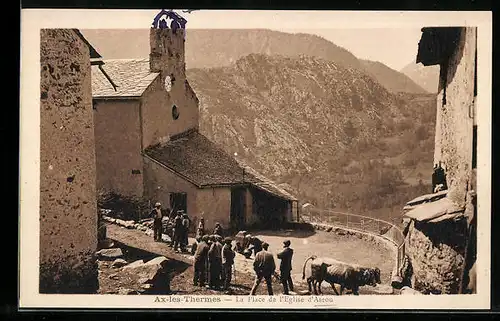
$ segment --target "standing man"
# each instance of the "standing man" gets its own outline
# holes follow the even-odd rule
[[[224,245],[222,249],[222,258],[223,276],[224,284],[223,289],[228,292],[232,277],[232,270],[234,262],[235,254],[234,250],[233,250],[231,245],[232,241],[231,238],[227,237],[224,240]]]
[[[293,284],[291,276],[292,265],[293,249],[289,248],[291,243],[289,239],[283,242],[284,246],[284,250],[277,254],[277,258],[281,260],[280,265],[280,280],[283,285],[284,292],[285,296],[289,294],[289,290],[293,292]]]
[[[256,276],[250,295],[255,295],[257,289],[263,278],[266,282],[268,293],[269,295],[273,295],[272,282],[272,276],[275,272],[276,267],[273,255],[268,250],[269,244],[265,242],[262,245],[262,250],[258,252],[255,258],[253,265]]]
[[[178,211],[176,216],[174,220],[173,242],[173,244],[174,251],[177,251],[178,247],[179,247],[182,234],[182,222],[181,211]]]
[[[162,203],[158,202],[155,204],[155,208],[151,211],[150,216],[154,218],[153,227],[154,240],[157,241],[161,241],[162,233],[162,222],[163,214],[161,208],[161,204]]]
[[[182,217],[182,234],[180,244],[181,242],[181,251],[184,253],[188,244],[188,238],[190,223],[189,217],[188,217],[187,213],[184,213]]]
[[[206,235],[201,238],[201,241],[197,247],[196,251],[194,255],[194,275],[193,284],[196,286],[205,286],[206,268],[209,249],[208,240],[208,236]]]
[[[219,235],[215,235],[213,244],[211,246],[208,254],[209,258],[210,274],[209,287],[213,289],[219,289],[220,285],[221,274],[222,266],[222,248],[221,239],[222,239]]]

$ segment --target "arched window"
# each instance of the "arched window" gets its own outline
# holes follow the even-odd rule
[[[179,118],[179,114],[178,107],[175,105],[173,105],[172,110],[172,117],[175,121],[176,120]]]

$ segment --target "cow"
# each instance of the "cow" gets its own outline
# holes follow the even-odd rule
[[[380,276],[380,270],[377,268],[368,268],[357,265],[349,264],[329,258],[318,258],[313,255],[304,261],[302,279],[305,279],[305,268],[308,261],[312,259],[311,266],[311,274],[307,279],[310,294],[314,290],[314,295],[321,294],[321,285],[323,281],[327,281],[332,287],[336,295],[343,295],[342,294],[344,289],[349,289],[353,291],[353,294],[358,295],[359,286],[368,285],[374,286],[381,283]],[[338,292],[335,287],[335,283],[341,286],[340,294]]]

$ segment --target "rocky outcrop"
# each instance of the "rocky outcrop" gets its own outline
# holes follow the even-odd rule
[[[411,278],[412,288],[425,294],[458,294],[462,277],[462,267],[464,263],[464,256],[465,246],[464,242],[465,220],[456,221],[447,220],[437,223],[420,223],[412,221],[409,228],[407,239],[406,253],[409,257],[411,261],[412,269],[413,274]]]
[[[123,256],[123,253],[121,249],[119,248],[110,248],[106,249],[102,249],[96,252],[96,256],[101,260],[114,260]]]

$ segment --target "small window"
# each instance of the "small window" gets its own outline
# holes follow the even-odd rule
[[[141,174],[141,171],[136,169],[133,169],[132,172],[132,174]]]
[[[175,121],[176,120],[179,118],[179,113],[178,109],[176,105],[173,105],[172,110],[172,117]]]

